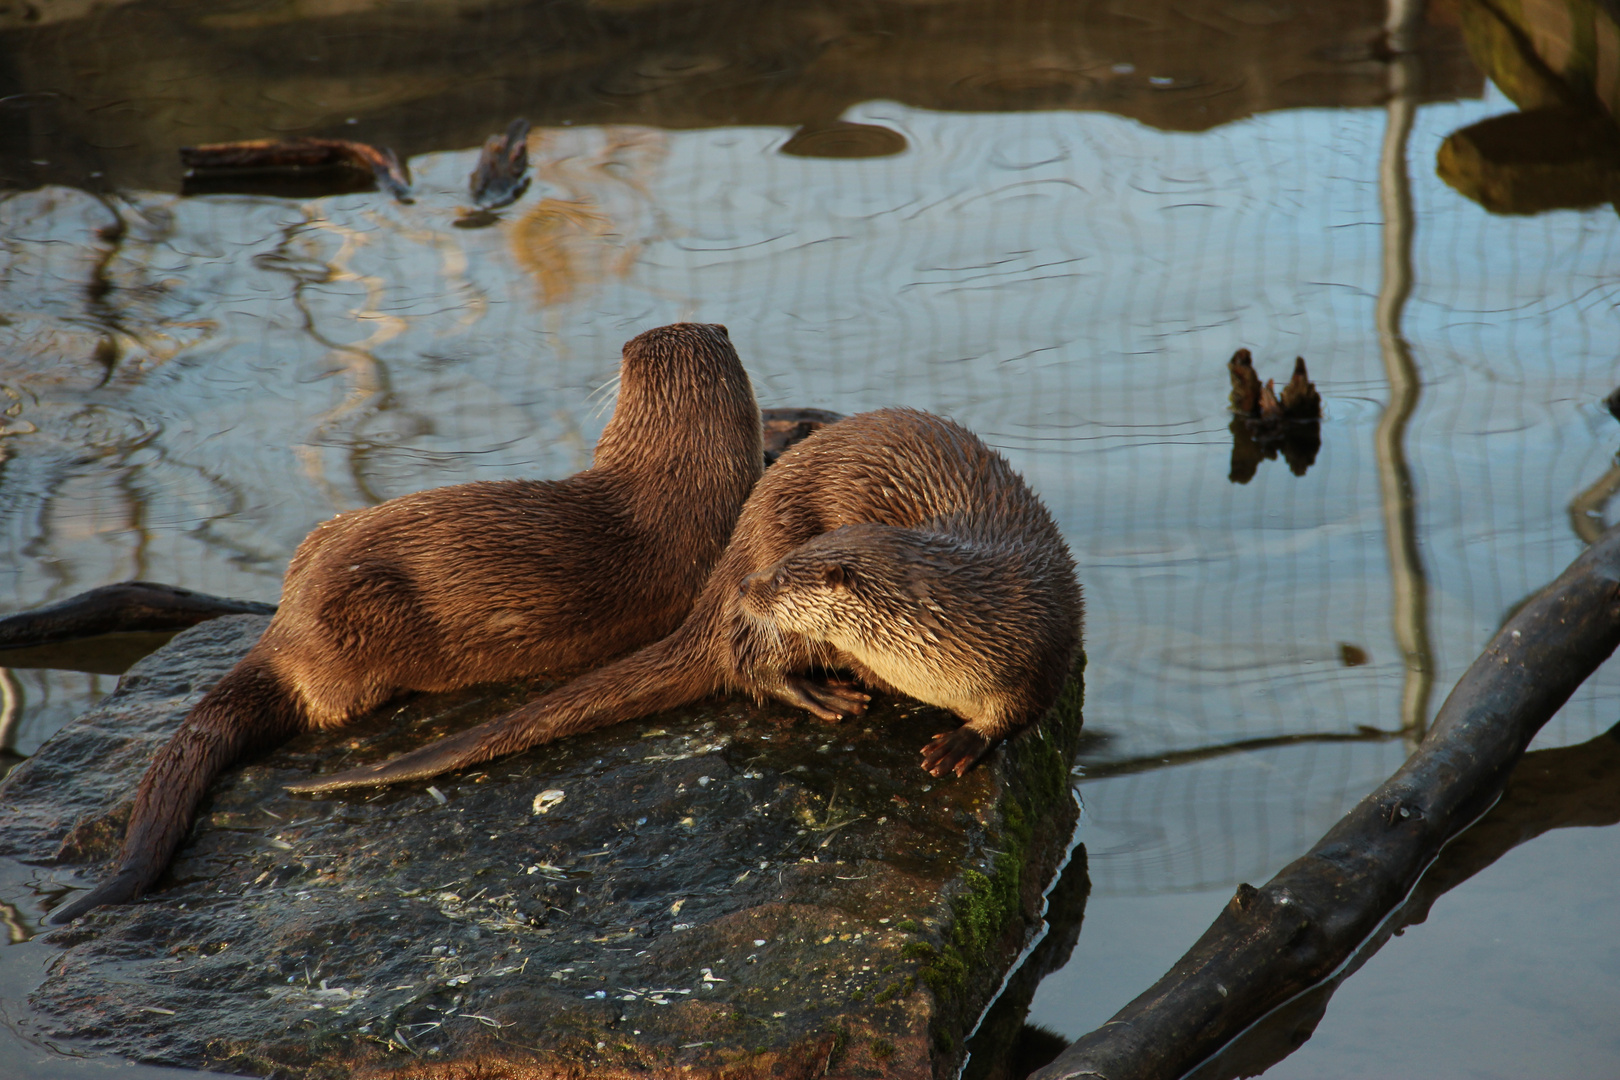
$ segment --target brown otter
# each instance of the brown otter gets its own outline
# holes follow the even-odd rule
[[[891,689],[948,710],[969,721],[957,736],[939,736],[923,750],[923,766],[938,775],[952,766],[963,772],[984,750],[1043,713],[1057,695],[1069,668],[1052,658],[1067,659],[1074,646],[1073,620],[1079,603],[1071,563],[1062,547],[987,542],[950,533],[866,523],[844,526],[807,541],[773,566],[745,577],[739,608],[768,635],[774,628],[830,644],[866,685]],[[970,747],[969,732],[978,736],[977,750],[969,756],[956,751]],[[809,710],[826,719],[838,719],[811,705]]]
[[[667,638],[582,677],[506,715],[384,763],[290,785],[295,792],[317,792],[422,778],[729,690],[794,703],[829,721],[861,713],[869,697],[848,683],[813,678],[816,670],[845,670],[873,689],[901,689],[963,714],[970,722],[924,747],[924,765],[932,774],[963,773],[996,741],[1038,718],[1056,700],[1080,639],[1082,605],[1071,558],[1047,511],[1005,460],[952,421],[912,410],[892,409],[854,416],[819,431],[785,453],[765,475],[744,508],[730,543],[685,622]]]
[[[744,501],[764,468],[760,416],[748,377],[722,325],[679,324],[645,332],[624,345],[616,407],[596,447],[592,467],[563,481],[487,481],[424,491],[330,519],[304,539],[289,566],[280,607],[258,643],[192,710],[142,778],[114,877],[52,916],[61,923],[103,904],[126,902],[143,892],[165,868],[212,779],[237,759],[307,729],[336,727],[401,691],[441,691],[480,682],[577,671],[661,638],[679,626],[722,552]]]

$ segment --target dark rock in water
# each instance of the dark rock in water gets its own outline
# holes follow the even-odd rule
[[[227,614],[274,614],[275,605],[213,596],[162,583],[139,581],[128,581],[96,588],[64,600],[0,618],[0,650],[32,648],[104,634],[120,633],[173,632]]]
[[[761,410],[762,430],[765,463],[767,467],[775,463],[782,453],[818,430],[844,419],[843,415],[832,411],[810,408],[766,408]]]
[[[1053,717],[961,780],[936,781],[920,770],[918,748],[955,719],[910,701],[880,700],[864,720],[835,727],[729,698],[537,749],[435,782],[318,800],[290,796],[280,785],[310,772],[378,760],[509,708],[530,690],[496,686],[406,700],[342,731],[306,735],[222,779],[164,881],[140,904],[101,910],[45,939],[63,950],[18,1023],[27,1033],[95,1055],[286,1077],[409,1076],[943,1077],[955,1074],[969,1033],[1038,927],[1044,891],[1067,850],[1076,817],[1068,773],[1080,726],[1078,673]],[[131,669],[116,692],[65,729],[0,785],[0,855],[77,865],[87,882],[108,870],[142,769],[187,710],[263,631],[263,616],[231,616],[197,626]]]
[[[1534,214],[1562,208],[1585,208],[1620,199],[1620,126],[1596,103],[1587,106],[1557,105],[1488,118],[1450,134],[1437,153],[1437,173],[1447,184],[1494,214]]]

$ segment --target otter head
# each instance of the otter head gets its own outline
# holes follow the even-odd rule
[[[716,324],[679,323],[647,330],[623,346],[617,397],[612,416],[596,445],[594,467],[618,467],[667,492],[673,499],[694,499],[693,487],[719,493],[685,503],[702,514],[713,508],[717,515],[713,526],[728,535],[738,509],[764,466],[759,412],[748,376],[724,326]]]
[[[647,330],[623,345],[619,375],[621,399],[640,392],[656,393],[667,404],[711,392],[717,386],[748,387],[747,377],[725,326],[719,324],[678,323]]]
[[[883,635],[884,620],[892,618],[908,594],[903,579],[914,570],[918,553],[912,531],[865,523],[845,526],[810,539],[773,565],[747,576],[739,587],[742,611],[750,617],[784,631],[837,642]]]

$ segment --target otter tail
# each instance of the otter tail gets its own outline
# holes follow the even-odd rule
[[[702,658],[701,648],[682,627],[663,640],[585,675],[502,716],[385,762],[288,785],[290,792],[310,794],[429,778],[569,736],[611,725],[697,700],[720,689],[720,681]]]
[[[141,895],[160,876],[189,830],[197,807],[217,776],[241,757],[280,742],[305,727],[303,712],[287,688],[249,657],[226,675],[194,708],[148,768],[139,787],[114,876],[85,895],[53,912],[49,921],[63,925],[99,906],[126,903]]]

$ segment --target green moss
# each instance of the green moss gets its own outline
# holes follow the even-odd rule
[[[879,1060],[886,1060],[894,1054],[896,1049],[892,1043],[884,1039],[874,1039],[871,1045],[871,1051],[873,1056]]]
[[[903,957],[915,959],[931,959],[936,955],[936,951],[932,945],[923,941],[914,941],[906,944],[901,951]]]
[[[916,921],[908,918],[903,920],[896,925],[900,931],[912,933],[920,932],[922,928]]]
[[[921,970],[920,976],[940,998],[954,999],[960,995],[965,983],[967,967],[956,947],[947,945],[931,964]]]
[[[933,1025],[936,1051],[947,1058],[955,1053],[955,1043],[950,1031],[968,1005],[968,973],[985,971],[1011,928],[1023,924],[1024,874],[1037,841],[1048,846],[1055,838],[1048,833],[1070,797],[1072,753],[1082,721],[1084,656],[1082,652],[1056,704],[1038,728],[1008,746],[1004,767],[1006,780],[999,808],[1000,826],[988,839],[991,850],[999,849],[986,870],[970,869],[963,871],[961,888],[951,900],[947,942],[918,974],[933,991],[940,1010]],[[907,946],[902,955],[928,957],[924,951]]]
[[[900,993],[901,985],[899,981],[895,981],[888,984],[885,988],[874,995],[874,1002],[878,1004],[883,1004],[895,998]]]
[[[865,1000],[865,993],[861,990],[855,990],[849,994],[848,1000],[852,1002],[861,1002]]]

